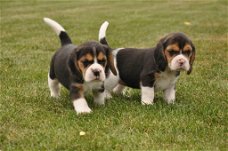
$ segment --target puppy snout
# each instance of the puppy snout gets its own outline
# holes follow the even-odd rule
[[[101,72],[101,70],[97,69],[92,69],[92,71],[94,75],[94,76],[99,77]]]
[[[181,58],[177,60],[179,61],[178,62],[181,67],[185,62],[185,60]]]

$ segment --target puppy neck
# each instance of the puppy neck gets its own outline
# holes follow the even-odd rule
[[[161,73],[164,73],[168,75],[175,75],[176,77],[180,75],[180,71],[174,71],[172,70],[168,67],[166,67],[165,71]]]

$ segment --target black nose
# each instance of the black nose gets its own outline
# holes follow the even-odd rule
[[[100,71],[98,70],[93,70],[93,72],[96,77],[100,76]]]
[[[181,59],[178,60],[179,65],[182,66],[185,62],[185,60],[181,58]]]
[[[182,62],[180,62],[179,65],[181,66],[185,63]]]

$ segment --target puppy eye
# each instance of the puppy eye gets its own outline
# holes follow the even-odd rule
[[[106,60],[98,60],[98,63],[102,65],[103,66],[105,66]]]
[[[86,60],[82,62],[84,66],[85,67],[86,67],[93,63],[93,61],[90,61]]]
[[[190,51],[184,51],[183,54],[188,56],[192,53]]]
[[[170,56],[173,56],[179,54],[179,52],[178,51],[170,50],[169,52]]]

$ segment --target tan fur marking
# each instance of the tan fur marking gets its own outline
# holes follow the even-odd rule
[[[183,49],[183,51],[192,51],[192,48],[190,44],[186,44]]]
[[[104,60],[105,58],[105,57],[104,53],[100,52],[99,53],[97,57],[98,60]]]
[[[191,45],[187,44],[186,44],[183,49],[183,53],[186,52],[190,52],[191,53],[192,52],[192,48]],[[190,59],[191,54],[190,56],[186,56],[188,59],[189,61]]]
[[[78,83],[74,83],[73,86],[78,88],[79,90],[79,94],[78,98],[84,97],[84,90],[83,85]]]
[[[83,63],[83,61],[88,60],[89,61],[93,61],[94,58],[93,57],[90,53],[85,54],[87,55],[81,57],[77,62],[79,68],[83,74],[84,75],[87,68],[86,69]]]
[[[179,45],[178,47],[178,43],[173,44],[169,45],[168,45],[164,52],[165,52],[165,55],[167,59],[168,63],[170,63],[175,56],[171,56],[169,53],[169,51],[174,51],[179,52],[180,50]]]
[[[171,62],[174,57],[175,56],[171,56],[170,57],[169,52],[166,48],[165,53],[165,55],[168,62],[169,64]]]
[[[124,82],[120,79],[119,80],[119,84],[126,86],[126,83]]]
[[[82,62],[82,58],[81,60],[78,60],[77,63],[80,70],[84,75],[85,72],[85,68]]]
[[[88,52],[85,56],[85,59],[89,60],[87,61],[92,61],[94,59],[92,55],[89,53]]]
[[[160,73],[155,73],[155,75],[154,75],[156,80],[160,78]]]
[[[172,44],[168,46],[167,46],[166,50],[180,51],[180,49],[177,43],[173,44]]]

